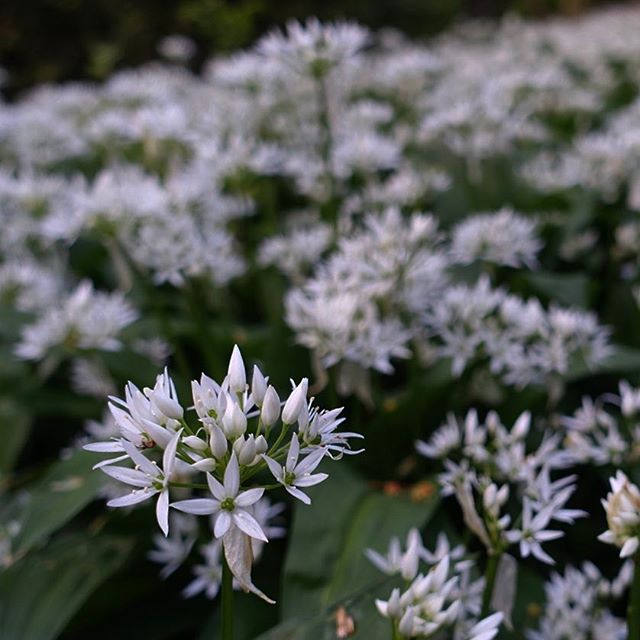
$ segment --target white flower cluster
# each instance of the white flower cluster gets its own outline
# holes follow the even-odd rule
[[[80,350],[98,349],[108,351],[118,350],[122,345],[119,336],[121,331],[137,319],[138,315],[121,292],[110,293],[96,292],[90,281],[82,281],[74,291],[47,309],[43,309],[34,322],[25,326],[21,338],[15,350],[18,357],[29,360],[41,360],[53,347],[60,347],[71,350]]]
[[[492,287],[487,278],[482,278],[473,286],[461,284],[447,288],[435,304],[424,311],[424,322],[430,335],[434,337],[440,355],[451,358],[454,375],[459,375],[471,362],[488,360],[488,366],[492,374],[502,379],[505,384],[521,387],[544,383],[550,376],[563,376],[569,373],[571,366],[584,362],[590,367],[602,361],[610,354],[608,331],[599,325],[593,313],[553,306],[546,310],[537,298],[525,300],[502,289]]]
[[[548,528],[552,522],[571,524],[586,512],[565,507],[575,489],[576,476],[566,475],[552,479],[552,474],[565,467],[570,459],[559,448],[560,439],[557,435],[544,437],[537,449],[528,451],[526,439],[530,429],[531,415],[527,412],[521,414],[510,430],[505,427],[495,412],[490,412],[483,423],[479,421],[476,411],[470,410],[461,424],[452,414],[446,423],[437,430],[428,442],[418,441],[416,445],[418,452],[429,458],[444,459],[445,472],[439,476],[442,496],[456,496],[467,528],[476,535],[490,554],[501,554],[513,544],[518,544],[522,558],[532,555],[544,563],[554,564],[554,560],[542,547],[543,543],[563,536],[563,531]]]
[[[567,430],[564,447],[575,459],[577,463],[610,464],[617,466],[636,463],[639,455],[638,444],[640,440],[640,389],[633,387],[626,381],[620,381],[618,394],[607,393],[594,400],[588,397],[583,398],[582,404],[572,416],[562,416],[559,421],[561,426]]]
[[[633,567],[631,562],[625,562],[617,578],[609,582],[592,562],[585,562],[581,570],[574,567],[568,567],[563,574],[554,573],[545,586],[546,602],[543,615],[536,631],[527,631],[527,640],[564,640],[568,638],[575,640],[626,640],[627,636],[626,622],[612,614],[606,605],[620,599],[631,582]]]
[[[517,214],[510,208],[504,208],[496,213],[477,214],[469,217],[455,227],[452,234],[451,251],[454,261],[462,263],[470,263],[480,259],[495,264],[516,267],[526,266],[532,268],[536,266],[536,255],[543,246],[536,234],[535,223],[528,218]]]
[[[404,580],[405,588],[394,588],[388,600],[377,600],[376,605],[380,614],[392,622],[395,638],[424,638],[441,637],[442,631],[447,631],[452,640],[490,640],[496,636],[503,618],[503,613],[496,613],[480,621],[481,596],[484,579],[472,580],[473,562],[463,557],[464,549],[460,546],[452,549],[445,535],[439,535],[436,549],[432,552],[425,548],[419,533],[416,529],[412,529],[407,536],[406,548],[403,552],[399,538],[392,538],[385,557],[371,549],[366,550],[367,557],[384,573],[391,576],[398,574]],[[424,572],[419,571],[422,564],[425,568]]]
[[[360,435],[336,430],[344,419],[340,417],[341,409],[320,410],[307,400],[308,380],[303,378],[282,404],[276,391],[256,366],[249,386],[242,357],[236,345],[230,359],[227,375],[220,385],[205,374],[192,383],[193,401],[197,422],[189,424],[167,369],[157,379],[154,387],[140,390],[130,382],[126,387],[124,400],[112,397],[109,406],[119,434],[109,440],[87,444],[84,448],[94,452],[119,454],[96,464],[102,471],[121,483],[134,487],[132,491],[108,501],[108,507],[128,507],[156,497],[156,519],[166,537],[170,533],[169,507],[185,513],[213,517],[213,536],[221,541],[226,560],[240,587],[266,598],[251,582],[251,565],[259,550],[254,541],[267,542],[265,527],[275,513],[268,503],[260,503],[266,490],[280,486],[307,505],[311,502],[304,489],[324,481],[327,473],[313,473],[325,457],[337,459],[346,453],[359,453],[350,449],[348,439]],[[170,570],[192,545],[191,538],[180,525],[176,535],[153,556],[167,562]],[[219,565],[220,550],[213,546],[204,553],[209,579]],[[204,492],[204,496],[171,501],[171,495],[185,488]],[[269,485],[263,481],[268,471],[276,482]],[[194,477],[202,474],[206,483],[195,483]],[[208,582],[207,589],[210,595],[214,589]],[[199,591],[201,581],[191,590]],[[118,466],[128,461],[134,466]]]
[[[437,223],[431,215],[417,213],[405,219],[397,208],[390,208],[383,213],[366,216],[362,230],[341,238],[336,251],[303,286],[293,289],[287,297],[287,321],[296,332],[298,341],[314,351],[326,367],[345,361],[387,373],[392,372],[391,358],[409,358],[408,342],[413,332],[401,319],[403,313],[414,311],[433,301],[443,292],[447,279],[444,271],[447,264],[446,256],[438,247]]]

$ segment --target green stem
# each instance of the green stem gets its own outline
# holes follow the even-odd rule
[[[481,618],[484,618],[488,616],[490,612],[491,597],[494,589],[498,566],[501,554],[502,553],[491,552],[488,557],[485,575],[485,585],[483,594]]]
[[[234,610],[233,601],[234,597],[233,586],[233,577],[225,556],[223,551],[222,558],[223,567],[222,577],[221,610],[222,614],[221,618],[222,640],[234,640]]]
[[[406,640],[402,634],[400,632],[398,628],[398,622],[394,620],[392,622],[392,640]]]
[[[634,559],[634,575],[630,593],[627,613],[628,629],[628,639],[640,638],[640,555],[636,555]]]

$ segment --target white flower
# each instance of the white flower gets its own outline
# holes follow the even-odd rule
[[[169,505],[169,493],[170,479],[176,462],[176,451],[182,430],[178,430],[173,436],[164,451],[162,469],[142,455],[130,442],[123,440],[122,446],[127,455],[136,465],[135,469],[113,466],[105,466],[100,469],[108,475],[124,483],[138,488],[134,491],[121,497],[110,500],[106,505],[112,507],[124,507],[136,504],[158,495],[156,510],[157,521],[166,537],[169,531],[168,513]]]
[[[275,389],[270,384],[265,393],[261,409],[261,413],[260,415],[262,424],[267,428],[273,425],[277,421],[280,416],[280,410],[281,406],[280,399]]]
[[[308,378],[303,378],[301,382],[292,391],[285,403],[282,412],[282,420],[283,424],[288,425],[294,424],[298,419],[301,413],[307,406],[306,400],[308,387]]]
[[[292,436],[290,446],[284,467],[275,460],[265,455],[264,458],[271,472],[277,481],[282,484],[289,493],[306,504],[310,504],[312,500],[298,487],[309,487],[318,484],[327,478],[329,474],[323,473],[311,474],[326,455],[323,449],[315,450],[298,463],[300,450],[298,436],[295,432]]]
[[[553,515],[553,506],[546,507],[534,515],[533,514],[532,504],[528,497],[523,497],[523,503],[522,524],[520,529],[507,532],[507,539],[511,542],[519,542],[521,557],[526,557],[531,554],[544,563],[552,565],[555,564],[553,559],[543,550],[540,543],[560,538],[564,535],[561,531],[545,529]]]
[[[498,634],[499,628],[504,616],[502,612],[497,612],[484,619],[472,627],[469,632],[467,640],[492,640]]]
[[[632,483],[622,471],[618,471],[615,477],[609,478],[612,490],[602,502],[607,516],[608,530],[598,537],[601,541],[621,547],[620,558],[632,557],[640,546],[640,491],[636,485]]]
[[[237,394],[243,394],[246,388],[246,372],[244,362],[238,346],[234,345],[228,368],[228,372],[229,390]]]
[[[172,503],[172,507],[184,512],[196,515],[204,515],[217,514],[214,529],[215,538],[222,538],[233,525],[249,536],[267,542],[267,539],[259,524],[247,509],[261,498],[264,492],[264,488],[255,488],[240,492],[240,477],[238,461],[233,451],[226,468],[223,485],[210,474],[207,474],[207,482],[213,498],[198,498]]]

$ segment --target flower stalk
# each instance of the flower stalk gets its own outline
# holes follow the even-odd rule
[[[222,564],[221,606],[221,634],[222,640],[234,640],[234,603],[233,576],[226,558],[223,553]]]
[[[497,571],[501,555],[501,553],[490,553],[488,557],[486,570],[485,573],[485,583],[482,602],[481,618],[485,618],[490,612],[491,599],[494,588],[497,575]]]
[[[634,558],[634,572],[629,599],[627,612],[628,638],[640,638],[640,558],[637,553]]]

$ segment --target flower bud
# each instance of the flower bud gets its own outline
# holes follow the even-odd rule
[[[289,425],[294,424],[298,419],[303,409],[306,410],[306,399],[308,387],[308,378],[303,378],[299,385],[291,393],[284,406],[282,413],[282,423]]]
[[[255,439],[256,451],[256,456],[260,456],[262,454],[266,453],[268,449],[268,445],[267,440],[261,435]]]
[[[269,427],[276,422],[280,414],[280,400],[278,395],[273,386],[269,386],[266,391],[261,410],[261,422],[265,427]]]
[[[221,428],[214,424],[211,428],[211,434],[209,440],[209,446],[215,458],[220,460],[227,453],[227,439]]]
[[[247,427],[247,419],[245,414],[235,402],[229,402],[222,421],[225,434],[228,438],[234,439],[244,434]]]
[[[235,441],[233,447],[238,459],[239,465],[249,465],[256,458],[256,445],[254,436],[251,434],[245,439],[241,437]]]
[[[264,399],[267,388],[267,380],[257,366],[254,366],[251,387],[251,396],[253,401],[257,407],[261,407]]]
[[[229,389],[235,393],[243,393],[246,388],[246,374],[244,362],[239,349],[237,345],[235,345],[229,362],[228,373]]]
[[[214,459],[210,458],[205,458],[192,464],[191,466],[196,469],[203,472],[210,472],[214,471],[217,463]]]
[[[208,447],[207,443],[197,436],[191,435],[192,436],[187,436],[183,438],[183,443],[193,449],[197,451],[204,451]]]

